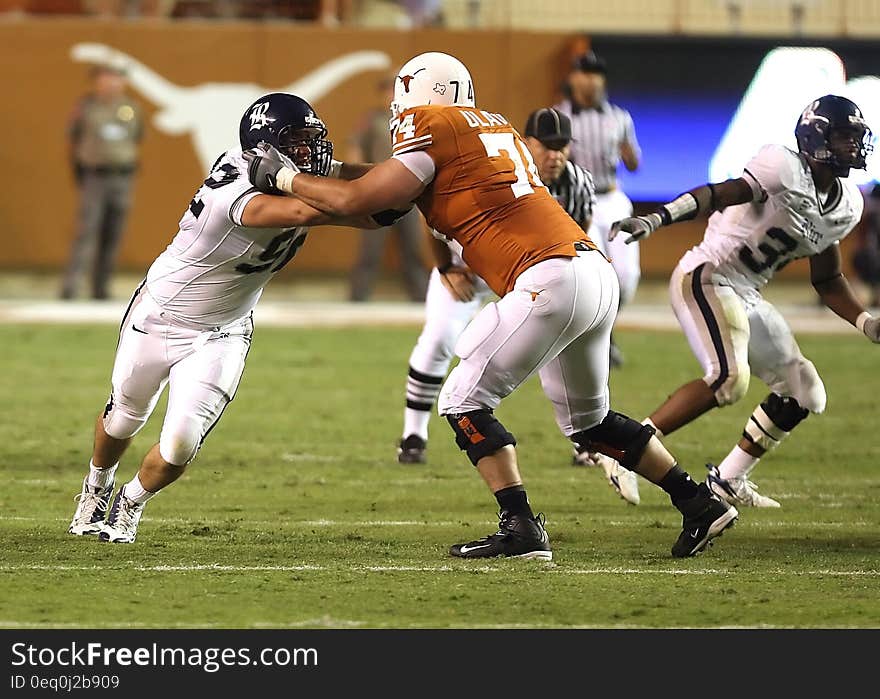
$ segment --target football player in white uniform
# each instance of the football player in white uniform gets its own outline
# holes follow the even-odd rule
[[[857,188],[845,179],[852,168],[865,169],[873,135],[857,105],[841,96],[827,95],[812,102],[803,112],[795,129],[798,153],[779,145],[765,145],[747,165],[741,178],[694,188],[648,216],[631,217],[615,223],[610,234],[629,233],[628,242],[643,239],[659,227],[712,211],[703,241],[684,255],[670,278],[671,305],[706,375],[680,387],[644,421],[666,436],[711,409],[735,403],[746,394],[752,372],[769,386],[771,393],[752,413],[738,443],[717,467],[710,464],[707,484],[717,495],[738,506],[779,507],[779,502],[758,493],[748,475],[763,455],[775,447],[810,413],[822,413],[826,403],[825,387],[812,362],[805,358],[782,315],[760,293],[776,271],[793,259],[809,257],[812,283],[824,304],[876,343],[880,341],[880,319],[872,317],[857,299],[842,273],[838,242],[859,222],[864,202]]]
[[[291,163],[312,174],[356,177],[366,171],[366,167],[332,161],[332,146],[324,124],[304,99],[285,93],[270,93],[249,106],[240,123],[240,146],[221,155],[179,221],[179,231],[164,252],[156,259],[132,299],[122,321],[112,375],[110,399],[96,421],[94,448],[88,475],[84,478],[79,502],[68,530],[73,535],[97,535],[104,541],[127,543],[134,541],[145,504],[157,492],[180,477],[236,392],[251,342],[253,328],[252,311],[270,278],[290,261],[305,241],[309,225],[328,224],[380,227],[365,217],[350,220],[333,218],[293,197],[266,196],[251,185],[242,151],[263,142],[271,144]],[[146,454],[136,476],[120,488],[110,506],[118,462],[136,433],[145,425],[167,383],[169,387],[168,405],[159,442]]]

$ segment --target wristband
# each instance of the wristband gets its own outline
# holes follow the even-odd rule
[[[864,328],[867,321],[872,319],[873,317],[871,314],[864,310],[857,318],[855,322],[855,326],[858,330],[864,334]]]
[[[331,161],[327,176],[333,178],[339,178],[341,173],[341,169],[343,164],[342,162],[331,158]]]
[[[686,192],[672,201],[662,206],[657,212],[660,216],[665,226],[679,221],[694,219],[699,209],[699,204],[695,196],[691,192]]]
[[[299,173],[286,166],[280,169],[276,174],[276,188],[281,191],[293,194],[292,186],[294,177]]]

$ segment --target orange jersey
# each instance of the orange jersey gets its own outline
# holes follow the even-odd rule
[[[429,224],[440,233],[462,244],[464,260],[500,297],[511,290],[517,277],[530,266],[550,257],[573,257],[578,255],[573,243],[580,241],[595,249],[595,245],[580,227],[553,198],[541,181],[529,150],[516,131],[503,116],[474,108],[451,106],[421,106],[406,110],[392,127],[393,156],[423,149],[435,164],[435,177],[416,202]]]

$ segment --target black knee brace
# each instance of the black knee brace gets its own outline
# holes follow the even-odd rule
[[[801,407],[796,399],[792,397],[783,397],[775,393],[771,393],[761,405],[768,418],[778,427],[786,432],[790,432],[792,429],[809,415],[809,411]]]
[[[599,425],[575,434],[571,438],[581,450],[596,451],[616,459],[625,468],[632,470],[639,461],[655,431],[653,427],[639,423],[625,415],[610,411]]]
[[[476,466],[479,460],[494,453],[506,445],[516,445],[516,440],[493,415],[491,410],[479,410],[455,415],[451,414],[445,415],[456,435],[456,442],[460,449],[466,452],[472,464]]]

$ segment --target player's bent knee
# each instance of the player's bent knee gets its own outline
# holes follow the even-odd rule
[[[827,396],[824,384],[813,363],[803,357],[797,364],[797,388],[791,391],[792,396],[796,398],[801,407],[816,415],[824,412],[827,401]]]
[[[104,410],[102,419],[104,432],[109,436],[118,440],[128,439],[137,434],[147,421],[149,414],[140,414],[131,409],[127,405],[120,403],[111,396]]]
[[[582,449],[602,453],[615,459],[622,465],[631,470],[638,464],[651,438],[655,433],[655,429],[649,425],[644,425],[620,413],[610,410],[600,424],[572,435],[571,439]]]
[[[160,439],[159,446],[160,457],[168,463],[175,466],[184,466],[191,462],[195,457],[201,444],[202,439],[200,430],[188,429],[175,429],[167,430],[163,429]]]
[[[750,380],[750,370],[747,368],[731,368],[728,372],[727,377],[715,391],[715,394],[719,407],[734,404],[743,398],[748,391]],[[704,379],[711,386],[717,383],[717,375],[715,376],[708,376]]]
[[[466,452],[472,464],[476,466],[480,459],[493,454],[507,445],[516,446],[516,441],[514,437],[494,416],[490,410],[483,409],[459,414],[447,414],[446,417],[455,432],[457,444],[461,450]]]

